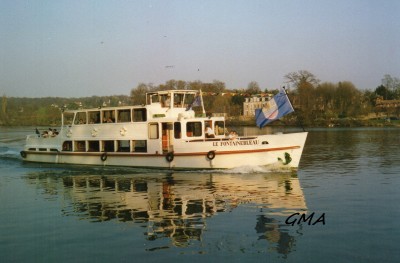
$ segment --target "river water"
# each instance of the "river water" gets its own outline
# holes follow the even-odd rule
[[[310,130],[299,171],[295,174],[275,173],[260,167],[247,167],[224,171],[193,171],[177,173],[142,169],[33,164],[22,162],[19,153],[23,146],[25,136],[32,132],[33,128],[0,128],[0,253],[2,262],[174,262],[178,261],[209,262],[400,262],[400,227],[398,223],[400,216],[400,129],[387,128],[337,129],[318,129]],[[245,135],[267,132],[249,128],[238,130]]]

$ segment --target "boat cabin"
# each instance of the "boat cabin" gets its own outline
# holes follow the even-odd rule
[[[220,140],[225,138],[225,122],[224,117],[206,117],[202,100],[201,92],[194,90],[170,90],[166,91],[151,92],[146,94],[146,105],[132,106],[110,107],[64,111],[62,115],[62,130],[61,134],[65,135],[60,151],[85,152],[123,152],[160,154],[174,151],[174,145],[177,141],[208,140]],[[206,138],[205,127],[210,127],[214,132],[214,138]]]

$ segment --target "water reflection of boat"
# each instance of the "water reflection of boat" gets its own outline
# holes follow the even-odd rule
[[[46,189],[45,193],[53,193],[62,192],[66,202],[62,210],[65,216],[73,216],[97,222],[112,220],[118,220],[124,222],[147,223],[146,235],[148,239],[169,238],[175,246],[187,246],[190,240],[201,240],[204,230],[207,226],[207,219],[217,214],[232,211],[241,205],[245,205],[260,211],[257,216],[255,229],[259,239],[265,239],[275,244],[278,252],[285,254],[289,253],[295,239],[289,232],[281,229],[282,219],[293,213],[306,210],[306,203],[297,177],[287,174],[251,174],[241,175],[235,174],[176,173],[172,174],[160,174],[120,175],[106,176],[98,175],[56,176],[50,175],[46,176],[34,174],[28,177],[30,182]]]

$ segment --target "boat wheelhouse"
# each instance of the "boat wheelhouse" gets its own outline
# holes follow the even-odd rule
[[[307,136],[306,132],[286,134],[276,134],[247,137],[238,137],[232,140],[228,137],[224,116],[206,116],[203,104],[201,91],[193,90],[169,90],[146,93],[146,105],[95,108],[89,109],[67,110],[62,113],[62,124],[59,132],[51,132],[45,136],[39,134],[27,135],[25,149],[20,153],[25,161],[55,163],[116,166],[147,167],[177,169],[220,169],[251,165],[272,166],[279,169],[283,168],[297,169],[305,142]],[[212,128],[214,135],[209,139],[205,133],[206,127]]]

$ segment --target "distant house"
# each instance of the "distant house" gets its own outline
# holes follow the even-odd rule
[[[383,109],[394,108],[400,108],[400,100],[385,100],[380,97],[379,96],[376,100],[376,107],[379,108]]]
[[[245,100],[243,103],[243,116],[246,117],[254,117],[255,115],[255,109],[260,108],[262,108],[264,105],[272,96],[271,94],[266,95],[268,96],[260,97],[253,97],[245,98]]]

